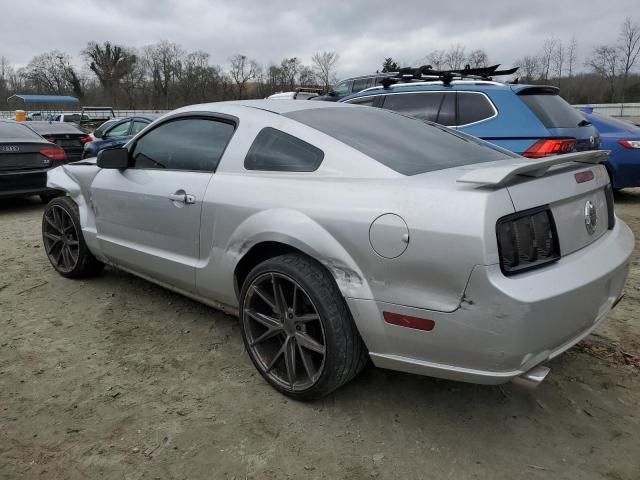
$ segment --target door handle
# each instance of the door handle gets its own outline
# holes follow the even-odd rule
[[[168,197],[171,201],[187,204],[194,204],[196,200],[195,196],[190,194],[182,193],[177,193],[173,194],[169,194]]]

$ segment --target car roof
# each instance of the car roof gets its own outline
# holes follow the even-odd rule
[[[510,84],[487,80],[454,80],[446,85],[441,81],[433,81],[402,83],[395,84],[387,88],[380,86],[371,87],[356,93],[354,93],[339,100],[341,102],[355,98],[367,96],[395,93],[418,92],[424,91],[441,90],[445,89],[455,91],[475,91],[508,90],[519,93],[529,89],[552,90],[560,92],[556,87],[541,85],[519,84]]]
[[[240,113],[244,109],[249,108],[262,110],[277,114],[285,114],[294,111],[327,108],[352,108],[352,106],[333,102],[306,102],[297,100],[279,99],[270,100],[266,99],[263,100],[245,100],[218,102],[194,105],[181,108],[171,113],[193,112],[196,111],[211,112],[215,112],[234,115]]]

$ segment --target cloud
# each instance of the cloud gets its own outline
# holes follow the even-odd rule
[[[493,0],[461,0],[437,3],[418,0],[395,2],[373,0],[327,1],[316,3],[275,0],[258,1],[154,0],[34,0],[28,1],[0,0],[0,16],[3,27],[0,31],[0,53],[16,64],[25,65],[34,55],[55,49],[70,53],[81,65],[80,52],[89,41],[110,41],[127,46],[140,47],[166,39],[180,44],[187,50],[200,49],[210,53],[212,61],[225,67],[231,54],[242,53],[263,63],[278,62],[285,57],[297,56],[307,63],[315,51],[336,50],[341,57],[338,67],[340,77],[372,72],[379,68],[383,57],[391,56],[406,65],[421,61],[429,51],[460,43],[469,49],[484,48],[492,61],[509,67],[518,57],[539,52],[545,38],[553,36],[567,42],[575,33],[583,59],[595,44],[614,42],[626,12],[637,11],[637,0],[618,0],[614,9],[606,2],[567,0],[563,2],[544,0],[531,4]]]

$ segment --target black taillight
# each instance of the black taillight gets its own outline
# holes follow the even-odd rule
[[[608,184],[605,189],[605,193],[607,205],[608,221],[608,229],[610,230],[614,228],[615,224],[614,200],[614,195],[612,185]]]
[[[498,246],[501,268],[505,275],[509,275],[545,265],[560,258],[560,252],[557,234],[552,214],[548,206],[545,206],[509,215],[499,219],[496,226]]]

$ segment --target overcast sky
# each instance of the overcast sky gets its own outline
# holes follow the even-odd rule
[[[282,58],[296,56],[307,63],[315,51],[334,50],[340,54],[338,77],[372,72],[379,68],[383,57],[391,56],[405,65],[413,65],[434,49],[445,49],[458,42],[470,49],[483,48],[488,52],[491,62],[510,66],[518,57],[539,52],[545,38],[552,36],[568,41],[574,33],[578,41],[581,62],[594,45],[615,42],[621,22],[627,14],[640,21],[639,0],[563,0],[526,2],[485,0],[400,1],[354,0],[311,2],[255,0],[210,1],[198,0],[0,0],[0,55],[19,65],[27,64],[34,55],[55,49],[70,53],[80,65],[79,53],[89,41],[109,41],[128,46],[141,47],[164,39],[181,44],[187,50],[201,49],[211,54],[211,61],[226,68],[229,55],[242,53],[263,63],[279,62]]]

